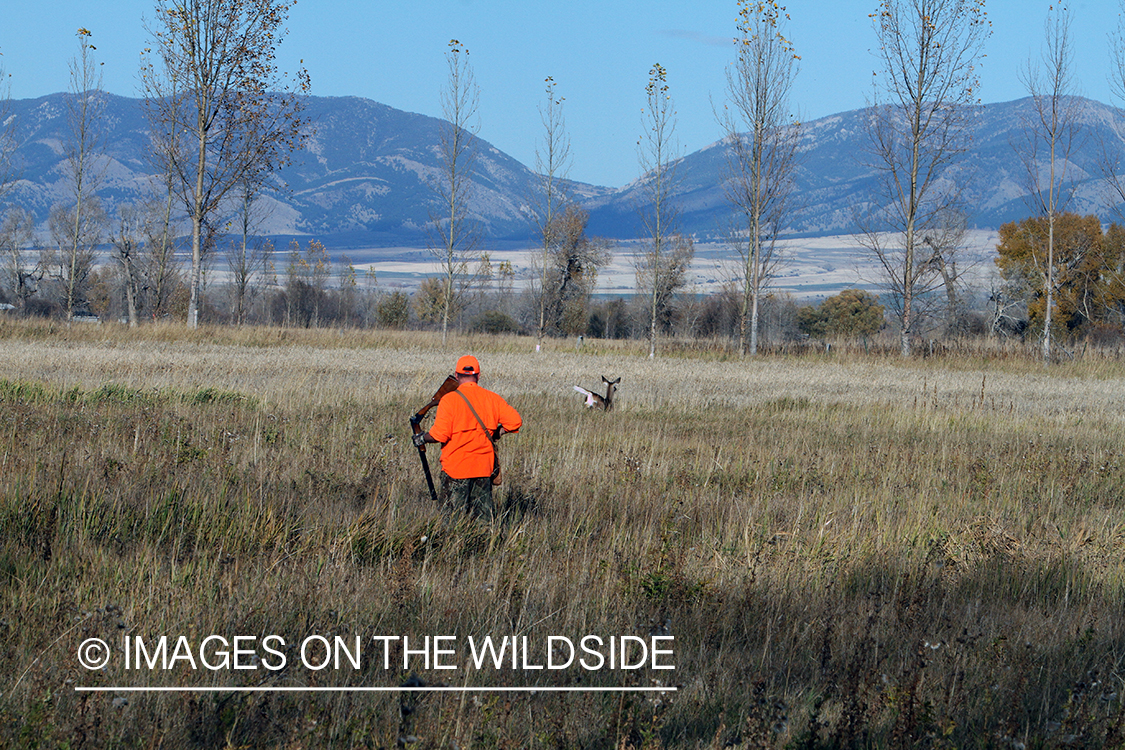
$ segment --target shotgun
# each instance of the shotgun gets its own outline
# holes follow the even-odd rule
[[[421,422],[428,412],[440,402],[441,398],[457,389],[458,381],[453,375],[449,375],[436,392],[431,400],[409,419],[412,433],[416,435],[422,433]],[[425,444],[417,447],[428,487],[432,500],[437,503],[438,499],[425,451]]]

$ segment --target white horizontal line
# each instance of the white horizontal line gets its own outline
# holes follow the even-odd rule
[[[138,686],[89,687],[75,686],[75,692],[676,692],[678,687],[421,687],[375,687],[371,686],[341,687],[232,686],[228,687],[152,687]]]

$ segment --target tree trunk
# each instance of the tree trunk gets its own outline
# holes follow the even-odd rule
[[[203,248],[202,243],[203,218],[204,210],[203,201],[204,181],[206,173],[206,137],[205,124],[202,111],[197,119],[198,149],[198,158],[196,172],[196,180],[192,216],[192,263],[189,286],[188,326],[193,329],[198,327],[199,321],[200,292]]]

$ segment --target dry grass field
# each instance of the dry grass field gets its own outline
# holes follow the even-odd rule
[[[526,338],[462,338],[444,349],[427,334],[62,326],[0,322],[0,744],[8,747],[237,748],[543,747],[568,748],[1121,747],[1125,742],[1125,365],[1115,356],[1088,356],[1046,368],[1021,351],[982,348],[910,362],[851,351],[742,361],[706,346],[675,345],[654,362],[630,344],[558,342],[537,355]],[[430,500],[407,423],[465,351],[481,358],[484,385],[504,395],[524,416],[525,428],[503,440],[502,521],[490,526],[449,513]],[[468,668],[460,651],[456,670],[426,669],[417,655],[406,670],[396,641],[387,668],[372,636],[527,638],[536,650],[552,636],[637,636],[674,635],[674,670]],[[273,670],[260,647],[240,668],[125,668],[120,652],[100,671],[81,667],[79,645],[97,636],[119,650],[125,638],[198,644],[209,635],[262,638],[283,636],[286,667]],[[305,688],[398,686],[412,674],[431,685],[459,687],[676,687],[666,692],[308,692]],[[296,646],[312,635],[364,643],[361,667],[306,669]],[[587,412],[571,385],[597,386],[602,375],[622,378],[615,412]],[[85,692],[75,687],[194,688],[177,692]]]

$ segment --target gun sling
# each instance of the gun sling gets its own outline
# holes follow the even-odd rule
[[[496,440],[489,431],[469,400],[463,393],[459,391],[453,391],[462,398],[481,427],[493,448],[494,458],[494,465],[491,477],[491,481],[493,485],[501,485],[501,475]],[[497,430],[499,433],[499,424]]]

